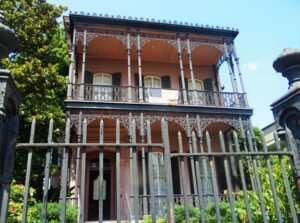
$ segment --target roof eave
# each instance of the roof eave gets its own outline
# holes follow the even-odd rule
[[[121,27],[141,29],[148,29],[164,31],[168,31],[178,33],[184,33],[204,35],[221,37],[222,38],[228,38],[235,39],[238,34],[239,34],[238,30],[220,29],[207,27],[189,26],[185,25],[173,24],[155,22],[135,20],[126,19],[112,18],[92,16],[72,14],[70,13],[69,18],[71,30],[72,30],[74,24],[85,25],[107,25]]]

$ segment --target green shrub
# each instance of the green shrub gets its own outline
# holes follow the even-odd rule
[[[13,223],[17,222],[21,222],[22,214],[23,199],[25,188],[23,184],[17,184],[15,180],[13,180],[11,184],[11,189],[9,206],[8,211],[8,222],[13,222]],[[30,188],[29,192],[28,205],[34,205],[36,202],[35,198],[33,197],[35,193],[35,190],[32,188]]]
[[[174,206],[175,218],[176,223],[186,223],[185,216],[185,210],[184,205],[178,205],[178,204]],[[192,205],[189,205],[189,213],[190,217],[189,219],[189,223],[198,223],[200,220],[200,210]],[[152,216],[150,215],[145,215],[143,219],[143,222],[146,223],[152,223]],[[156,219],[156,223],[165,223],[167,222],[166,217],[157,217]]]
[[[230,222],[231,220],[230,204],[226,202],[220,202],[220,211],[222,222]],[[217,221],[216,210],[216,206],[214,202],[208,204],[205,210],[206,218],[207,222],[215,222]]]
[[[47,222],[52,223],[60,223],[61,205],[58,203],[48,203]],[[42,203],[38,203],[33,206],[30,207],[28,211],[28,222],[33,223],[39,223],[41,218],[42,207]],[[66,222],[71,223],[76,223],[77,221],[77,210],[75,206],[67,204],[66,217]]]
[[[190,217],[189,222],[192,223],[198,223],[200,220],[201,215],[200,214],[200,210],[196,207],[192,206],[194,205],[189,205],[189,213]]]
[[[145,215],[143,218],[143,222],[146,223],[152,223],[152,216],[150,215]],[[167,222],[166,218],[162,217],[156,217],[156,221],[154,222],[159,223],[167,223]]]
[[[185,210],[184,205],[176,205],[174,206],[175,216],[176,222],[179,222],[180,223],[184,221],[185,219]]]
[[[174,206],[175,214],[175,219],[177,223],[186,223],[185,213],[185,209],[184,205],[176,205]],[[193,206],[194,205],[190,205],[188,206],[189,212],[189,223],[198,223],[200,219],[200,210],[198,208]]]
[[[247,216],[246,205],[244,201],[241,197],[240,200],[234,202],[235,214],[236,217],[238,222],[247,222]],[[254,197],[251,200],[250,206],[252,219],[253,222],[261,222],[263,221],[262,217],[262,213],[261,213],[259,204],[258,199],[258,197],[256,201]],[[231,210],[230,203],[228,202],[220,202],[220,207],[221,221],[224,222],[232,222]],[[216,210],[216,206],[214,202],[208,204],[205,210],[206,217],[206,221],[211,223],[217,221]],[[253,196],[254,192],[250,194]]]

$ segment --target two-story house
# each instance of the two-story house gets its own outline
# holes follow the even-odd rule
[[[183,140],[183,152],[193,153],[192,132],[196,132],[197,142],[202,153],[208,150],[204,132],[209,131],[212,142],[212,152],[220,151],[219,130],[226,134],[226,151],[232,150],[232,140],[230,136],[233,129],[239,129],[242,125],[246,128],[251,127],[252,110],[248,104],[234,42],[239,31],[230,28],[206,26],[172,21],[92,14],[72,13],[64,18],[71,58],[67,99],[65,101],[66,113],[73,123],[72,142],[79,142],[83,140],[82,131],[84,119],[88,127],[87,142],[98,142],[102,124],[104,127],[104,141],[114,143],[116,139],[116,121],[120,121],[120,142],[129,142],[135,133],[137,142],[147,142],[147,128],[151,126],[152,142],[162,142],[161,123],[162,118],[168,121],[171,154],[179,151],[178,132],[181,132]],[[167,191],[165,166],[162,148],[152,148],[151,165],[149,166],[148,148],[138,148],[137,159],[137,179],[133,179],[132,155],[130,149],[121,147],[117,164],[116,160],[116,149],[112,147],[99,148],[95,146],[86,148],[85,159],[82,163],[82,151],[73,150],[70,162],[70,186],[75,186],[75,195],[79,203],[85,203],[85,220],[97,220],[99,213],[99,168],[103,178],[102,192],[103,204],[103,218],[109,220],[117,219],[116,199],[118,195],[121,202],[121,219],[128,219],[132,217],[132,201],[134,182],[137,182],[141,216],[150,213],[149,194],[149,182],[153,182],[153,189],[156,197],[155,210],[157,215],[162,214]],[[206,172],[204,177],[204,166],[200,166],[202,179],[209,183],[203,186],[203,196],[211,196],[211,175],[215,174],[217,178],[218,190],[220,197],[226,187],[224,169],[221,163],[216,158],[216,173]],[[192,203],[196,193],[194,167],[190,159],[185,159],[185,186]],[[179,159],[171,159],[174,198],[181,199],[183,186],[178,178],[183,175],[179,170]],[[228,73],[231,83],[232,92],[223,92],[219,71],[220,66],[228,66]],[[134,120],[138,129],[133,134],[129,126],[129,120]],[[85,201],[80,200],[82,182],[84,182]],[[235,165],[230,165],[232,178],[236,175]],[[117,171],[121,179],[116,179]],[[81,181],[79,176],[86,176]]]

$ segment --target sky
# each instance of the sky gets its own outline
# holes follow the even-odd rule
[[[284,48],[300,48],[300,0],[225,0],[209,0],[205,1],[197,0],[187,0],[183,1],[173,0],[95,0],[48,0],[48,2],[58,5],[63,5],[68,7],[67,15],[70,11],[75,12],[79,12],[116,15],[160,19],[212,25],[237,28],[240,32],[235,41],[238,55],[240,59],[241,69],[250,107],[254,109],[254,113],[252,119],[253,125],[263,128],[274,121],[270,108],[270,104],[284,94],[288,89],[288,81],[280,73],[276,73],[272,66],[273,62]],[[228,68],[224,62],[220,70],[221,81],[225,86],[225,91],[232,91],[230,82]]]

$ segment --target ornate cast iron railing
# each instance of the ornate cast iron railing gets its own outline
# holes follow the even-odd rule
[[[140,101],[139,96],[139,87],[121,86],[94,85],[91,84],[84,84],[84,95],[83,99],[88,101],[107,102],[134,102],[170,104],[185,104],[183,98],[183,90],[173,89],[156,89],[158,90],[172,92],[174,93],[177,92],[177,97],[173,100],[169,102],[165,100],[162,102],[151,100],[152,99],[149,93],[149,88],[143,88],[142,93],[143,91],[143,99],[144,100]],[[246,99],[246,95],[243,93],[219,92],[206,91],[192,90],[187,90],[187,100],[186,104],[191,105],[206,106],[229,107],[240,107],[244,108],[248,106]],[[73,84],[72,91],[72,100],[80,100],[80,84]]]

